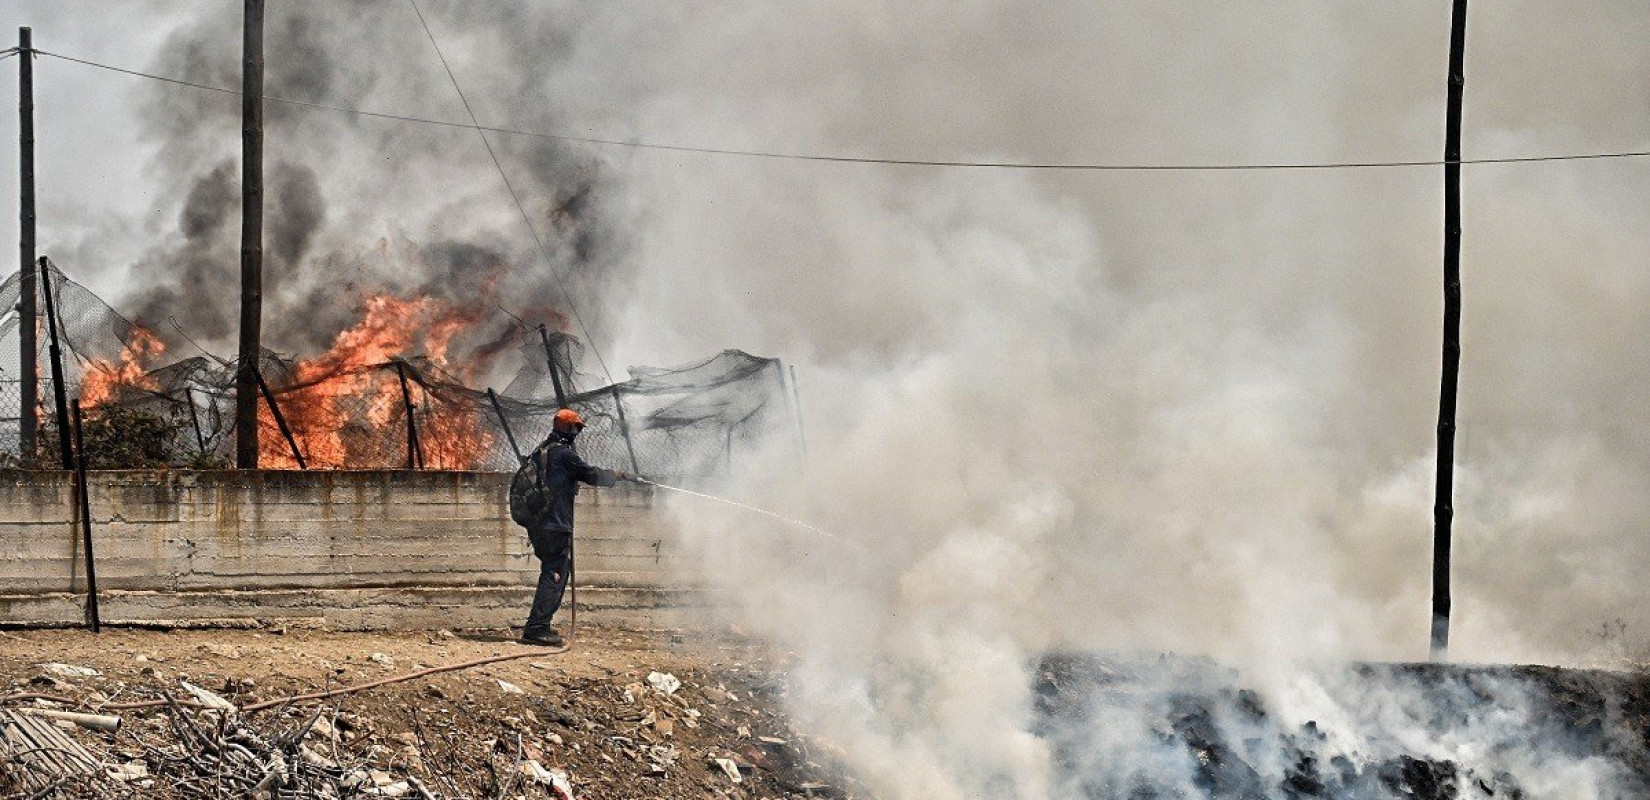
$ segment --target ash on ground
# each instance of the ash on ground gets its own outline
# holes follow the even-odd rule
[[[1207,661],[1166,657],[1146,659],[1060,654],[1042,660],[1036,686],[1038,733],[1050,743],[1065,796],[1111,800],[1206,798],[1213,800],[1387,800],[1529,799],[1553,797],[1638,798],[1650,796],[1650,679],[1641,674],[1524,666],[1461,666],[1438,664],[1359,664],[1305,677],[1299,705],[1324,711],[1320,718],[1286,720],[1261,694],[1244,687],[1239,673]]]

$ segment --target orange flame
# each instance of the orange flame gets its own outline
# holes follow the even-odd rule
[[[166,347],[150,330],[136,325],[118,355],[118,363],[104,359],[93,359],[84,372],[81,385],[81,401],[83,408],[92,409],[118,397],[123,390],[132,388],[154,390],[159,388],[153,378],[148,375],[148,367],[164,354]]]
[[[448,359],[454,339],[480,322],[482,304],[461,308],[429,295],[407,298],[379,293],[366,299],[362,320],[337,336],[326,354],[297,362],[292,387],[276,396],[283,416],[309,468],[375,468],[405,463],[407,409],[394,360],[419,355],[431,365],[468,383],[482,365],[472,360],[455,366]],[[416,380],[416,372],[408,369],[407,382],[424,468],[479,469],[492,449],[492,436],[480,426],[475,409],[432,394]],[[265,403],[261,405],[259,443],[265,467],[297,468],[290,447]]]

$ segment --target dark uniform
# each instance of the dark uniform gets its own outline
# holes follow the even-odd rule
[[[571,555],[574,526],[574,500],[581,483],[611,488],[618,478],[614,471],[591,466],[583,461],[570,443],[553,434],[532,457],[541,464],[543,482],[550,504],[541,520],[528,527],[528,535],[536,556],[541,562],[541,570],[532,607],[523,632],[523,637],[543,637],[551,632],[551,619],[560,606],[567,581]]]

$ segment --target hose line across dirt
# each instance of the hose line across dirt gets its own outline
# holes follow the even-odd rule
[[[442,673],[463,670],[500,662],[566,653],[571,649],[569,645],[482,658],[453,664],[432,667],[364,683],[323,691],[277,698],[239,707],[241,712],[250,713],[275,707],[351,694],[387,685],[409,681]],[[38,699],[100,711],[136,710],[165,706],[175,702],[179,706],[203,708],[207,705],[196,701],[175,701],[164,699],[95,705],[61,696],[39,693],[24,693],[0,697],[0,703],[24,702]]]

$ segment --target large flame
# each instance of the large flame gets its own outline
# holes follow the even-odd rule
[[[136,325],[123,345],[117,361],[93,359],[88,363],[82,376],[80,399],[82,407],[89,411],[119,397],[124,390],[131,389],[157,390],[158,386],[147,371],[165,352],[165,344],[149,330]]]
[[[366,299],[362,320],[339,334],[326,354],[297,362],[292,387],[276,395],[282,415],[309,468],[380,468],[388,464],[407,463],[407,400],[411,400],[423,468],[472,469],[481,467],[492,449],[492,436],[480,426],[475,409],[434,393],[417,380],[418,373],[410,367],[397,368],[397,361],[414,357],[468,384],[484,365],[474,358],[455,364],[449,358],[454,339],[481,321],[480,304],[462,308],[432,296],[401,297],[382,293]],[[298,465],[267,404],[260,405],[260,449],[264,466],[293,469]],[[400,379],[405,370],[406,398]]]

